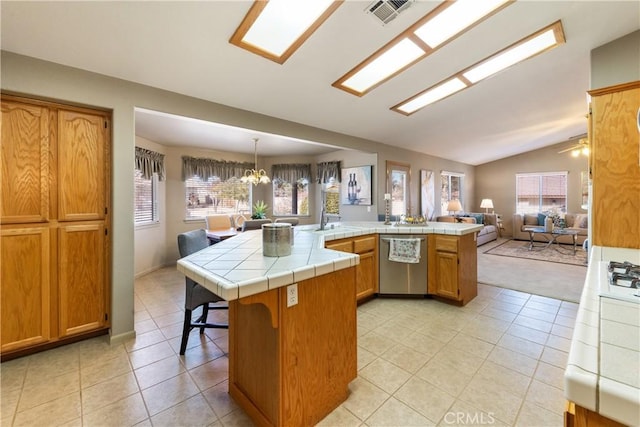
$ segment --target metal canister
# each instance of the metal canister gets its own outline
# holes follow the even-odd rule
[[[263,243],[263,256],[274,257],[287,256],[291,254],[291,247],[293,243],[293,230],[291,224],[285,223],[270,223],[262,225]]]

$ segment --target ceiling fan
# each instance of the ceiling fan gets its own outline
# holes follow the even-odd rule
[[[569,147],[558,152],[558,154],[567,152],[571,152],[572,156],[575,157],[579,156],[580,154],[587,155],[589,154],[589,142],[587,138],[587,134],[581,134],[583,135],[578,135],[570,138],[570,140],[577,140],[573,145]]]

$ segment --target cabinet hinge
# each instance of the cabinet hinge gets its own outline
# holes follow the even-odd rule
[[[105,228],[105,236],[108,235],[108,230],[109,229]]]
[[[107,129],[108,125],[107,121],[104,121],[104,128]]]
[[[460,289],[457,289],[457,293],[459,297],[460,294]]]
[[[103,320],[108,321],[108,315],[109,314],[105,313],[105,319]]]
[[[107,215],[108,213],[108,209],[109,208],[105,207],[104,214]]]

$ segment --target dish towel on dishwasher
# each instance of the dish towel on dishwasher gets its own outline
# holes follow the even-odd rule
[[[397,239],[391,238],[390,240],[389,253],[389,261],[408,263],[419,263],[420,259],[420,239],[416,238],[409,238]]]

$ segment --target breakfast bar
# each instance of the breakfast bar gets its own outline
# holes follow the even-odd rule
[[[348,385],[357,375],[356,284],[356,269],[360,262],[360,255],[325,248],[325,241],[374,234],[409,234],[414,233],[474,237],[479,226],[471,224],[428,223],[421,227],[405,227],[385,226],[378,223],[355,223],[321,231],[316,226],[295,226],[294,244],[289,256],[269,257],[263,255],[261,230],[245,232],[179,260],[178,270],[229,302],[229,393],[257,425],[270,426],[315,425],[348,397]]]

